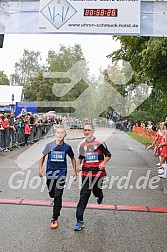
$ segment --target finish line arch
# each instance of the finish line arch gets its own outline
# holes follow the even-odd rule
[[[0,34],[39,34],[48,33],[87,34],[102,34],[136,36],[150,36],[167,37],[167,0],[162,1],[138,0],[32,0],[12,0],[10,1],[4,0],[0,2]]]

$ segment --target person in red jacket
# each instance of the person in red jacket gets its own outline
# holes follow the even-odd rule
[[[92,124],[88,123],[84,125],[84,134],[86,138],[85,142],[80,145],[79,151],[78,168],[78,172],[82,170],[82,185],[79,202],[77,206],[76,215],[77,222],[74,227],[74,231],[80,231],[84,226],[83,215],[87,205],[92,190],[94,195],[97,199],[97,203],[101,205],[103,198],[103,194],[102,190],[103,180],[106,175],[106,169],[105,171],[106,163],[111,159],[111,154],[107,148],[105,144],[99,141],[93,136],[94,132],[94,128]]]
[[[3,129],[3,138],[2,136],[3,142],[3,147],[5,150],[6,151],[12,150],[9,145],[10,145],[10,131],[8,130],[12,129],[15,134],[16,130],[14,126],[12,124],[11,126],[9,121],[10,115],[7,116],[5,113],[4,115],[0,115],[0,121],[1,129]]]
[[[25,144],[25,147],[28,147],[28,138],[30,135],[31,130],[29,125],[29,121],[26,121],[24,128]]]

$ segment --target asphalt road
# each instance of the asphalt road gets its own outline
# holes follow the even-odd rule
[[[85,228],[79,232],[74,232],[73,227],[75,223],[75,209],[69,206],[62,208],[61,215],[59,219],[59,228],[55,230],[50,230],[50,220],[52,216],[52,206],[43,206],[15,204],[0,204],[1,220],[0,231],[0,251],[18,252],[19,251],[36,252],[40,251],[75,252],[120,252],[131,251],[136,252],[140,251],[153,252],[166,252],[167,245],[166,238],[167,228],[166,221],[167,213],[142,211],[130,211],[129,206],[147,206],[147,208],[154,206],[162,208],[167,208],[167,181],[162,179],[158,181],[156,164],[158,160],[152,155],[152,151],[146,152],[144,146],[129,137],[126,133],[109,129],[97,129],[99,139],[104,139],[108,147],[112,154],[112,158],[109,162],[107,168],[107,179],[105,184],[103,205],[110,204],[117,206],[128,206],[127,211],[99,209],[94,208],[86,209],[84,217],[85,223]],[[50,200],[45,186],[44,179],[39,180],[37,176],[38,166],[38,162],[42,148],[47,142],[52,141],[52,137],[41,141],[27,149],[16,149],[5,156],[0,156],[0,198],[42,200]],[[72,167],[69,162],[68,169],[68,178],[63,198],[63,202],[77,202],[79,198],[79,189],[80,179],[70,185],[70,177],[72,174]],[[82,135],[81,131],[72,130],[67,137],[67,142],[71,144],[77,157],[77,147],[81,140],[79,139]],[[92,194],[88,202],[96,204],[96,200]]]

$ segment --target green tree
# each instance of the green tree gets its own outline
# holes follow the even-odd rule
[[[24,99],[27,101],[36,101],[38,102],[51,100],[53,99],[51,87],[49,84],[48,80],[43,77],[43,72],[41,71],[42,72],[38,72],[38,75],[32,79],[30,84],[27,84],[24,88]]]
[[[79,98],[76,109],[80,112],[76,115],[79,117],[83,115],[86,111],[89,116],[93,115],[96,108],[96,102],[95,98],[96,92],[96,85],[94,81],[89,79],[89,70],[84,56],[80,45],[76,44],[72,47],[66,47],[60,44],[60,48],[58,52],[51,50],[48,52],[47,65],[37,73],[39,75],[32,79],[29,84],[25,86],[24,91],[24,96],[26,100],[32,101],[47,101],[72,102]],[[65,109],[63,108],[53,108],[59,112],[72,112],[70,108]],[[67,76],[65,78],[55,74],[60,72],[64,72]],[[75,85],[74,86],[70,85],[71,81],[74,81]],[[71,78],[67,75],[69,70]],[[61,95],[56,92],[60,91]],[[85,105],[85,101],[90,101],[88,102]],[[78,64],[77,66],[74,64]]]
[[[10,85],[10,82],[7,76],[4,72],[5,71],[0,71],[0,85]]]
[[[123,86],[125,90],[130,87],[133,89],[135,86],[141,83],[145,83],[150,86],[152,92],[150,96],[140,107],[140,111],[147,111],[148,116],[152,117],[153,115],[154,120],[163,120],[163,117],[166,117],[165,113],[165,108],[167,104],[167,71],[166,73],[167,65],[167,38],[142,37],[136,37],[116,36],[115,39],[120,41],[121,45],[121,49],[114,52],[107,56],[113,60],[111,61],[116,61],[121,59],[125,60],[130,63],[134,71],[133,77],[127,86]]]
[[[12,85],[23,86],[30,84],[32,75],[34,72],[38,72],[40,69],[41,68],[40,63],[41,59],[41,55],[39,51],[35,52],[36,51],[30,51],[26,49],[25,48],[23,54],[22,58],[20,58],[19,62],[16,62],[15,65],[15,74],[11,75]]]
[[[60,44],[60,48],[58,53],[57,53],[52,50],[51,49],[48,53],[48,60],[47,58],[48,65],[48,72],[54,75],[54,73],[60,72],[64,72],[65,73],[70,70],[70,73],[75,81],[79,75],[82,78],[79,83],[76,83],[76,86],[72,88],[69,92],[60,98],[58,94],[55,100],[66,101],[74,101],[81,93],[87,86],[83,80],[88,80],[88,69],[85,61],[85,65],[81,67],[77,65],[77,67],[74,67],[76,63],[82,61],[80,60],[85,60],[81,47],[79,44],[76,44],[72,47],[66,47]],[[66,92],[70,86],[70,84],[66,84],[66,85],[63,83],[69,83],[71,82],[70,78],[52,78],[51,76],[50,81],[51,82],[53,86],[55,83],[59,83],[61,85],[61,89],[62,93],[66,93]]]

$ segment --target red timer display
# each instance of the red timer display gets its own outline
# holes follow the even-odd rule
[[[97,16],[102,17],[117,17],[118,15],[118,9],[84,9],[84,16],[94,16],[99,17]]]

